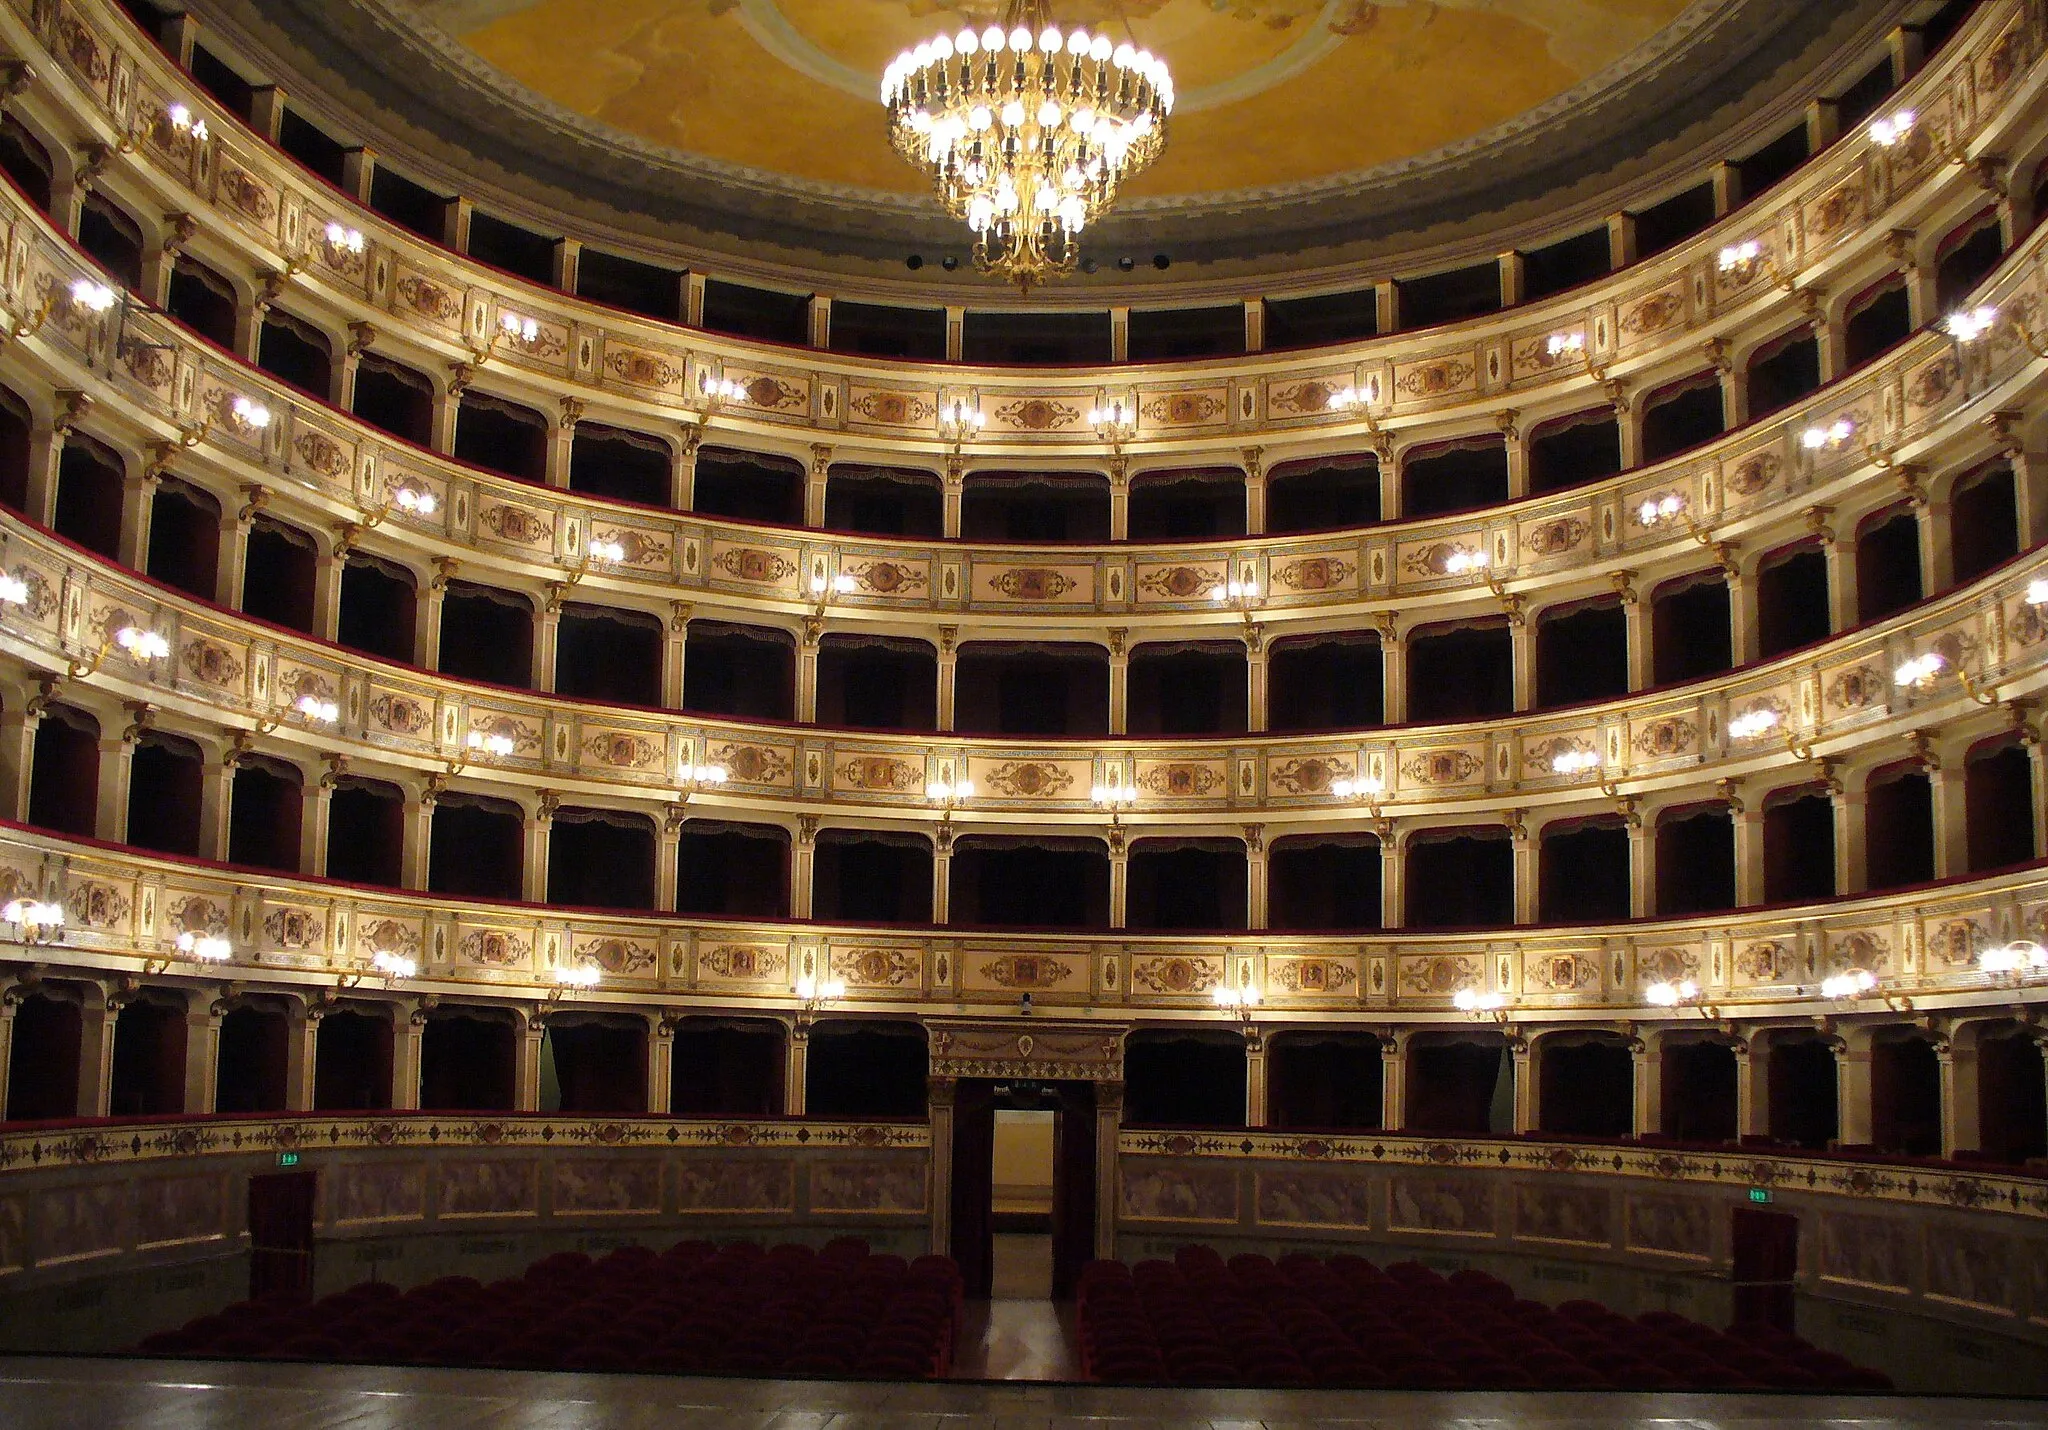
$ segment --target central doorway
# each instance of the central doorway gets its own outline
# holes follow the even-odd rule
[[[1093,1255],[1097,1192],[1095,1090],[1093,1082],[1010,1079],[962,1079],[957,1086],[952,1154],[951,1256],[960,1266],[968,1297],[989,1298],[995,1288],[997,1224],[1023,1235],[1049,1236],[1051,1298],[1072,1299],[1081,1269]],[[996,1205],[1000,1186],[1004,1205]]]

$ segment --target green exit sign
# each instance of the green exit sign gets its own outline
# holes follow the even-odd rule
[[[300,1162],[300,1154],[295,1151],[286,1151],[277,1153],[277,1165],[284,1168],[297,1167]]]
[[[1748,1192],[1749,1202],[1756,1204],[1771,1204],[1774,1199],[1774,1194],[1769,1188],[1753,1187]]]

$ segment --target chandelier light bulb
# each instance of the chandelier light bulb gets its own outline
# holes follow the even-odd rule
[[[1700,993],[1698,985],[1690,979],[1676,982],[1666,981],[1655,982],[1645,990],[1645,1000],[1653,1006],[1672,1007],[1697,999]]]
[[[1775,710],[1764,707],[1746,713],[1729,721],[1727,728],[1730,737],[1737,740],[1748,740],[1760,737],[1778,728],[1782,723],[1782,716]]]
[[[263,431],[269,427],[273,419],[270,409],[259,401],[246,396],[237,396],[229,409],[237,425],[253,431]]]
[[[1467,988],[1458,990],[1454,995],[1453,1003],[1458,1010],[1469,1013],[1498,1011],[1506,1006],[1506,998],[1498,993],[1483,993]]]
[[[1853,969],[1824,979],[1820,990],[1823,997],[1836,1000],[1853,998],[1872,991],[1877,985],[1877,978],[1869,970]]]
[[[1945,321],[1945,331],[1959,344],[1967,345],[1978,341],[1996,325],[2000,315],[1997,306],[1984,305],[1968,310],[1963,310],[1950,314]]]
[[[166,111],[166,116],[173,131],[202,143],[209,137],[208,127],[203,119],[196,118],[188,106],[181,102],[172,104]]]
[[[393,493],[393,503],[402,510],[412,514],[427,516],[434,514],[438,507],[438,500],[433,493],[408,486],[401,486]]]
[[[508,735],[488,733],[478,730],[471,730],[466,737],[466,745],[468,749],[499,758],[508,757],[513,754],[515,748],[514,741]]]
[[[2048,606],[2048,579],[2033,579],[2028,585],[2024,598],[2027,603],[2034,606]]]
[[[1996,948],[1986,950],[1979,955],[1979,966],[1982,971],[1992,974],[2023,974],[2048,969],[2048,949],[2034,941],[2019,941]]]
[[[1911,132],[1917,121],[1916,112],[1910,109],[1902,109],[1892,116],[1876,121],[1870,126],[1869,135],[1872,141],[1880,147],[1889,149],[1899,143]]]
[[[72,283],[69,289],[70,299],[73,305],[94,315],[103,315],[112,309],[118,299],[115,291],[107,285],[89,280],[80,279]]]
[[[226,939],[216,936],[200,936],[188,931],[180,934],[176,941],[176,947],[182,953],[196,961],[210,963],[222,963],[230,960],[232,956],[232,947]]]
[[[379,949],[372,955],[372,968],[388,979],[409,979],[417,976],[418,965],[415,959]]]
[[[24,605],[28,601],[30,593],[28,584],[24,578],[8,574],[0,573],[0,603],[11,605]]]
[[[1901,688],[1923,685],[1932,682],[1947,666],[1948,662],[1940,653],[1931,651],[1901,663],[1894,671],[1894,683]]]
[[[1844,417],[1830,424],[1814,424],[1805,429],[1801,436],[1802,445],[1809,451],[1837,448],[1847,443],[1854,435],[1855,423]]]
[[[1721,249],[1718,256],[1718,267],[1721,272],[1730,273],[1760,261],[1763,250],[1760,241],[1751,239],[1736,245],[1731,245]]]
[[[1547,340],[1546,349],[1549,356],[1554,359],[1563,356],[1583,353],[1586,349],[1587,342],[1585,333],[1576,331],[1567,333],[1553,334]]]
[[[1345,799],[1361,797],[1375,798],[1385,793],[1385,781],[1379,778],[1368,776],[1355,779],[1342,779],[1332,782],[1331,789],[1334,796]]]
[[[170,653],[169,642],[161,634],[133,626],[121,627],[115,636],[115,643],[133,658],[142,661],[156,661],[167,657]]]
[[[588,990],[596,987],[602,982],[602,971],[596,964],[587,962],[571,966],[559,967],[555,973],[556,982],[565,988]]]
[[[1598,753],[1590,751],[1568,751],[1557,754],[1552,761],[1553,771],[1560,775],[1570,776],[1588,772],[1600,767],[1604,761]]]
[[[1484,570],[1489,566],[1489,555],[1483,550],[1460,550],[1453,553],[1444,561],[1444,572],[1449,575],[1461,575]]]
[[[325,227],[325,239],[332,248],[354,255],[361,255],[366,249],[366,240],[361,230],[330,221]]]
[[[598,539],[590,542],[588,548],[590,557],[595,561],[612,564],[624,562],[626,554],[623,544],[615,539]]]
[[[333,724],[338,721],[339,707],[336,702],[325,700],[311,693],[299,696],[294,708],[310,720],[323,724]]]
[[[59,929],[64,925],[65,915],[62,906],[56,903],[16,898],[0,907],[0,919],[25,929],[39,932]]]

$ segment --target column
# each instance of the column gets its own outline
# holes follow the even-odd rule
[[[1398,1032],[1381,1041],[1383,1086],[1381,1128],[1389,1132],[1400,1132],[1405,1126],[1408,1033]]]
[[[130,471],[125,477],[123,486],[118,554],[120,564],[134,571],[147,573],[154,497],[160,483],[160,477],[143,471]]]
[[[945,358],[949,362],[960,362],[964,360],[964,305],[946,305],[945,310],[946,344]]]
[[[24,514],[44,527],[54,527],[64,433],[37,427],[32,432]]]
[[[792,919],[808,919],[812,917],[815,846],[818,824],[817,816],[799,816],[796,838],[792,846],[790,899],[789,905]]]
[[[959,540],[962,530],[962,506],[966,470],[963,460],[956,454],[949,458],[943,477],[942,504],[942,537],[948,540]]]
[[[1846,338],[1845,325],[1837,313],[1824,313],[1813,321],[1812,329],[1815,336],[1822,383],[1829,383],[1840,377],[1846,367],[1844,355]]]
[[[1115,542],[1128,541],[1130,486],[1128,466],[1122,457],[1114,459],[1110,473],[1111,508],[1110,513],[1110,539]]]
[[[1399,288],[1393,280],[1382,280],[1374,284],[1375,306],[1375,332],[1380,335],[1387,335],[1399,331],[1401,321]]]
[[[550,694],[554,688],[558,652],[562,601],[567,592],[551,592],[535,612],[534,634],[531,655],[531,689]]]
[[[560,419],[550,427],[543,479],[545,486],[567,491],[571,486],[576,426],[584,411],[584,404],[580,399],[564,397],[560,404]]]
[[[1769,1051],[1765,1033],[1746,1039],[1738,1039],[1735,1045],[1737,1071],[1738,1139],[1768,1136],[1770,1128],[1769,1087]]]
[[[316,564],[313,612],[313,635],[318,639],[331,643],[338,639],[343,578],[347,561],[346,552],[323,540]]]
[[[1128,628],[1119,627],[1109,629],[1109,735],[1120,736],[1128,733],[1129,648],[1127,644]]]
[[[405,788],[403,810],[402,887],[412,891],[426,891],[429,881],[433,814],[439,791],[430,785],[424,788],[409,783]]]
[[[1719,161],[1710,171],[1710,178],[1713,186],[1714,214],[1717,219],[1725,216],[1742,202],[1742,193],[1739,167],[1731,161]]]
[[[204,760],[203,767],[199,831],[199,857],[223,862],[228,856],[232,823],[233,792],[238,760],[236,753],[232,751],[218,759],[209,753]]]
[[[1764,903],[1765,885],[1764,839],[1764,813],[1760,807],[1746,806],[1732,813],[1733,836],[1736,882],[1736,900],[1738,907],[1751,907]]]
[[[954,731],[956,719],[957,663],[957,640],[958,628],[954,626],[941,626],[937,659],[936,726],[939,733]]]
[[[1664,1034],[1651,1029],[1630,1041],[1633,1083],[1633,1136],[1640,1137],[1661,1133],[1661,1056]]]
[[[1514,1113],[1512,1130],[1517,1135],[1539,1130],[1540,1116],[1539,1060],[1533,1054],[1533,1045],[1529,1039],[1511,1035],[1509,1045],[1512,1063]]]
[[[1270,920],[1269,863],[1270,855],[1264,836],[1264,825],[1249,824],[1244,826],[1246,854],[1247,928],[1254,931],[1268,929]]]
[[[323,777],[301,785],[300,875],[307,877],[323,877],[326,873],[333,788],[328,778]]]
[[[1512,502],[1527,498],[1529,494],[1529,455],[1528,444],[1514,427],[1509,414],[1502,414],[1500,419],[1504,435],[1507,464],[1508,497]]]
[[[516,1111],[529,1113],[540,1112],[540,1090],[542,1053],[546,1027],[545,1018],[538,1012],[519,1016],[515,1058]]]
[[[933,922],[938,925],[947,925],[950,920],[950,859],[954,841],[954,832],[951,826],[943,825],[936,831],[933,843],[932,875],[933,879],[932,896]]]
[[[1728,365],[1720,368],[1725,429],[1731,432],[1749,422],[1747,375],[1744,370]]]
[[[1837,1143],[1842,1146],[1863,1147],[1870,1145],[1873,1139],[1871,1051],[1869,1031],[1855,1026],[1843,1029],[1835,1045],[1838,1097],[1838,1124]]]
[[[327,1010],[323,1006],[294,1003],[288,1011],[288,1051],[286,1096],[287,1110],[294,1112],[309,1112],[314,1110],[316,1099],[318,1030]]]
[[[1110,877],[1109,900],[1109,923],[1112,930],[1127,929],[1128,881],[1128,848],[1124,832],[1120,829],[1112,829],[1108,838]]]
[[[555,241],[551,258],[551,285],[563,292],[573,294],[577,292],[580,266],[581,242],[572,238],[562,238]]]
[[[1405,916],[1405,846],[1403,837],[1397,830],[1381,834],[1382,880],[1382,929],[1395,930],[1403,927]]]
[[[693,611],[692,603],[678,600],[671,602],[671,614],[664,637],[661,687],[663,708],[670,710],[683,709],[684,699],[688,627]]]
[[[672,1105],[673,1055],[675,1023],[669,1017],[656,1017],[651,1020],[648,1039],[647,1112],[650,1116],[670,1116]]]
[[[1936,879],[1956,877],[1969,872],[1968,834],[1965,772],[1960,760],[1953,760],[1930,772],[1933,823],[1935,874]]]
[[[1625,395],[1617,395],[1612,399],[1619,441],[1621,462],[1624,469],[1633,469],[1643,464],[1642,446],[1643,420],[1640,404],[1632,401]]]
[[[1245,332],[1245,351],[1247,355],[1263,352],[1265,348],[1265,310],[1263,297],[1253,297],[1243,300]]]
[[[250,525],[240,518],[238,511],[225,509],[219,527],[219,541],[214,601],[226,609],[240,610],[246,566]]]
[[[2034,856],[2039,858],[2048,852],[2048,743],[2038,742],[2028,748],[2028,752],[2033,793],[2034,839]]]
[[[276,84],[253,87],[250,102],[250,126],[274,145],[279,142],[281,127],[286,105],[284,91]]]
[[[10,990],[0,990],[0,1112],[4,1112],[9,1094],[9,1080],[12,1058],[12,1040],[17,1004],[11,997],[5,996]]]
[[[88,985],[82,995],[79,1087],[77,1115],[81,1117],[106,1117],[110,1114],[111,1070],[118,1019],[118,1007],[110,1006],[102,990],[96,985]]]
[[[1498,255],[1499,280],[1501,304],[1503,308],[1515,306],[1525,301],[1525,258],[1520,252],[1508,251]]]
[[[684,424],[684,439],[674,451],[671,461],[670,507],[678,511],[692,510],[694,502],[694,485],[703,429],[698,424]]]
[[[686,806],[672,805],[669,814],[658,824],[655,875],[655,910],[664,913],[676,913],[678,898],[680,839],[685,821]]]
[[[192,995],[186,1020],[184,1116],[211,1115],[217,1106],[220,1028],[226,1008],[224,1003],[211,1001],[201,989]]]
[[[19,823],[26,822],[32,785],[34,746],[41,715],[24,709],[23,692],[10,691],[5,708],[0,710],[0,818]],[[4,1088],[0,1088],[0,1108],[4,1108]]]
[[[1916,513],[1921,562],[1926,594],[1930,596],[1945,591],[1954,585],[1951,504],[1945,497],[1940,500],[1929,500],[1917,506]]]
[[[359,147],[343,151],[341,187],[360,203],[368,205],[373,185],[377,157],[371,149]]]
[[[440,558],[439,573],[418,593],[415,608],[414,650],[416,663],[424,670],[438,670],[443,614],[448,581],[458,563],[453,558]]]
[[[1827,147],[1839,136],[1840,122],[1840,107],[1838,101],[1815,97],[1808,102],[1807,109],[1808,153],[1817,154]]]
[[[809,1025],[800,1023],[792,1028],[786,1047],[784,1115],[796,1118],[805,1115],[807,1104],[807,1065]]]
[[[453,453],[460,410],[460,394],[443,387],[437,387],[433,402],[430,446],[434,451],[445,454]]]
[[[1118,1166],[1121,1115],[1126,1085],[1121,1081],[1106,1080],[1096,1083],[1096,1179],[1097,1187],[1095,1256],[1104,1259],[1112,1258],[1116,1251]]]
[[[1623,608],[1628,667],[1628,691],[1638,692],[1649,688],[1654,682],[1653,623],[1651,606],[1632,590],[1623,597]]]
[[[813,295],[810,299],[808,318],[809,345],[814,349],[828,350],[830,346],[832,299],[824,295]]]
[[[1395,725],[1407,722],[1405,645],[1403,637],[1397,633],[1390,618],[1379,630],[1383,661],[1383,725]]]
[[[805,491],[804,516],[805,526],[814,529],[823,529],[826,523],[826,510],[830,468],[834,450],[830,445],[813,443],[811,447],[812,457]]]
[[[474,206],[473,201],[457,194],[443,204],[441,243],[447,248],[458,253],[467,253]]]
[[[423,1009],[402,1005],[394,1013],[392,1108],[396,1111],[417,1111],[420,1099],[421,1047],[428,1015]]]
[[[1732,662],[1738,668],[1756,660],[1760,642],[1755,576],[1746,570],[1726,576],[1730,605]]]
[[[820,616],[804,617],[798,644],[795,673],[795,718],[802,723],[815,723],[818,692],[819,651],[823,633],[824,619]]]
[[[1638,252],[1636,218],[1633,214],[1624,212],[1611,215],[1607,219],[1610,271],[1617,271],[1637,261]]]
[[[126,737],[102,738],[99,745],[98,800],[94,833],[98,839],[112,843],[125,843],[127,838],[129,796],[134,745]]]
[[[929,1076],[927,1080],[931,1147],[932,1185],[930,1251],[932,1255],[949,1255],[951,1248],[952,1152],[953,1148],[957,1079],[945,1076]],[[1098,1188],[1107,1185],[1098,1171]]]
[[[2011,451],[2009,457],[2014,472],[2017,513],[2022,549],[2048,541],[2048,455]]]
[[[1633,918],[1655,917],[1657,880],[1656,865],[1656,839],[1653,814],[1645,812],[1628,829],[1630,856],[1630,913]]]
[[[1862,787],[1851,791],[1845,786],[1842,790],[1831,795],[1834,815],[1836,894],[1844,897],[1865,892],[1867,888],[1866,837],[1866,797]]]
[[[1246,1045],[1247,1074],[1246,1087],[1246,1126],[1250,1129],[1266,1127],[1268,1119],[1268,1093],[1266,1052],[1263,1040],[1253,1033],[1247,1036]]]
[[[1540,841],[1520,822],[1522,815],[1518,810],[1514,816],[1516,822],[1511,828],[1518,831],[1511,838],[1511,860],[1513,887],[1513,922],[1520,926],[1538,922],[1540,899]]]
[[[550,791],[541,791],[538,804],[524,819],[523,899],[530,903],[545,903],[548,897],[550,848],[553,817],[559,805],[559,799]]]
[[[1831,632],[1838,633],[1853,628],[1860,620],[1860,599],[1854,541],[1845,541],[1838,538],[1824,543],[1823,547],[1829,590]]]
[[[694,271],[683,274],[683,320],[686,325],[700,328],[703,324],[706,286],[706,274]]]
[[[1129,347],[1130,309],[1128,305],[1111,307],[1109,311],[1111,330],[1111,349],[1110,360],[1114,363],[1127,362],[1129,358]]]
[[[1254,626],[1243,633],[1247,651],[1247,712],[1248,732],[1255,734],[1266,731],[1269,723],[1269,652],[1264,643],[1262,630]]]
[[[1528,711],[1534,708],[1536,696],[1536,671],[1535,628],[1525,619],[1510,622],[1512,685],[1512,695],[1515,711]]]
[[[1248,535],[1257,536],[1265,534],[1267,521],[1266,512],[1268,482],[1263,460],[1264,447],[1253,446],[1243,449],[1246,497],[1246,530]]]
[[[1945,1159],[1953,1158],[1959,1150],[1974,1151],[1981,1146],[1977,1052],[1975,1045],[1958,1049],[1950,1039],[1940,1038],[1935,1043],[1940,1076],[1941,1118],[1941,1156]]]

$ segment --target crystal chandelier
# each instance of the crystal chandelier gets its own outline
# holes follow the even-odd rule
[[[1079,28],[1066,33],[1051,21],[1047,0],[1008,0],[1003,24],[936,37],[899,56],[886,70],[881,89],[895,150],[930,175],[941,203],[975,232],[973,258],[978,270],[1014,282],[1023,290],[1075,270],[1080,230],[1114,203],[1121,182],[1144,169],[1162,149],[1175,92],[1167,66],[1150,53]]]

